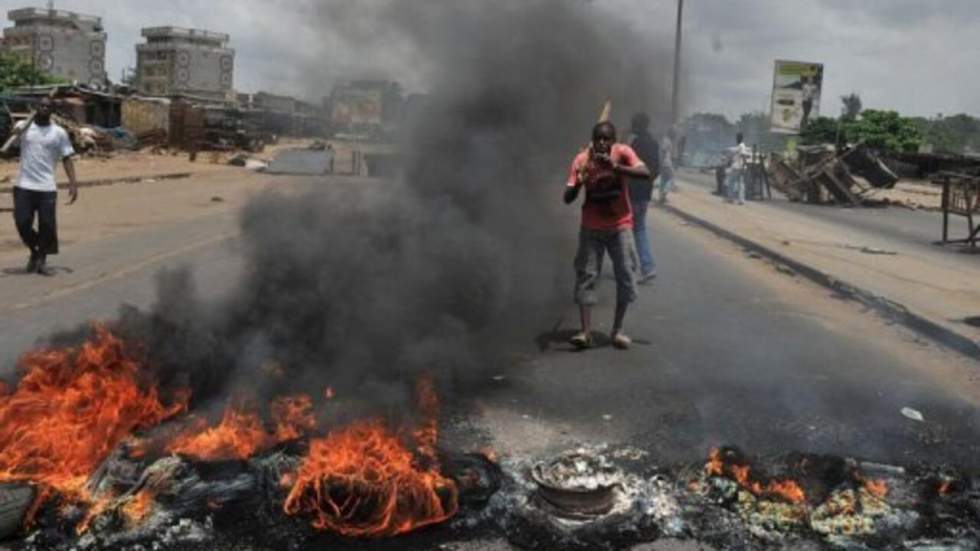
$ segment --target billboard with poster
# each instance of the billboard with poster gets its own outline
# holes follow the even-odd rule
[[[818,63],[776,60],[775,65],[770,121],[772,132],[791,133],[799,133],[813,118],[818,117],[823,76],[823,65]]]

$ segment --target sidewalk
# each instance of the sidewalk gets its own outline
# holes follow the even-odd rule
[[[962,321],[967,317],[980,316],[980,255],[962,254],[954,247],[922,246],[881,234],[819,220],[764,202],[750,202],[743,206],[726,204],[706,188],[681,181],[678,186],[679,192],[670,196],[670,208],[677,214],[715,231],[783,264],[820,283],[849,295],[963,352],[980,357],[980,327],[973,327]]]

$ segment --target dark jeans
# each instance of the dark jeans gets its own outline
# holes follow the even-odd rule
[[[645,276],[655,273],[655,261],[653,256],[646,222],[648,212],[649,202],[633,202],[634,218],[634,225],[633,230],[636,249],[640,264],[641,274]]]
[[[56,215],[57,192],[45,192],[30,190],[14,187],[14,220],[19,234],[24,244],[34,252],[45,255],[58,254],[58,245]],[[38,221],[38,230],[34,230],[34,223],[35,213]]]

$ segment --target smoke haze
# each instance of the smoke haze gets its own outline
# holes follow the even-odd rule
[[[636,108],[660,115],[668,103],[670,50],[638,35],[600,3],[552,0],[471,2],[324,2],[308,20],[327,36],[342,38],[346,48],[365,51],[362,76],[379,76],[378,67],[423,75],[429,91],[423,110],[401,144],[406,170],[399,181],[363,185],[324,182],[303,196],[268,193],[255,198],[240,216],[247,272],[230,297],[218,304],[195,295],[193,282],[186,270],[160,274],[158,306],[146,313],[128,309],[120,318],[116,329],[140,342],[165,383],[191,384],[200,399],[243,387],[273,392],[322,389],[325,385],[372,398],[376,406],[398,410],[419,374],[430,371],[441,386],[460,391],[512,362],[514,354],[530,348],[536,335],[549,329],[570,303],[577,210],[561,205],[562,186],[572,157],[586,142],[602,103],[610,98],[621,130]],[[323,68],[309,67],[311,80],[325,73]],[[330,52],[324,51],[323,65],[330,64]]]

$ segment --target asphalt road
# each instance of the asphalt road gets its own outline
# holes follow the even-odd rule
[[[710,445],[735,444],[758,453],[801,450],[851,454],[882,461],[926,461],[971,464],[980,442],[980,414],[975,403],[956,394],[925,364],[966,361],[893,327],[798,280],[788,292],[774,292],[771,284],[789,278],[744,256],[726,242],[658,211],[650,218],[659,276],[628,314],[627,327],[637,344],[625,353],[607,346],[581,353],[571,352],[564,340],[574,327],[575,310],[569,306],[559,332],[528,336],[528,342],[547,343],[547,350],[535,354],[500,381],[489,382],[486,394],[475,399],[478,407],[490,412],[483,421],[491,438],[519,442],[524,431],[554,435],[536,442],[558,448],[571,442],[628,443],[653,450],[658,461],[687,461],[703,456]],[[236,280],[241,264],[236,244],[234,215],[217,215],[86,244],[67,245],[55,264],[62,271],[52,278],[16,274],[20,263],[0,266],[0,373],[10,374],[16,357],[45,335],[96,319],[113,317],[123,302],[146,308],[154,302],[154,276],[159,270],[187,266],[194,270],[201,295],[218,296]],[[602,287],[605,304],[594,314],[599,330],[608,330],[614,282],[607,278]],[[928,422],[919,424],[898,414],[903,405],[922,411]]]
[[[545,346],[499,378],[487,381],[486,390],[467,404],[456,404],[445,428],[445,443],[464,446],[485,439],[502,453],[546,454],[580,443],[627,444],[647,451],[651,461],[663,464],[702,460],[710,447],[728,443],[760,455],[793,450],[850,455],[877,461],[907,464],[922,461],[973,468],[980,441],[980,414],[977,403],[930,366],[967,361],[855,308],[746,256],[730,244],[658,211],[650,221],[659,276],[628,314],[627,327],[636,344],[629,352],[605,346],[576,353],[564,342],[574,325],[574,309],[569,306],[560,329],[526,337]],[[67,245],[55,264],[62,269],[53,279],[17,274],[19,261],[0,266],[0,373],[10,373],[15,358],[42,336],[93,319],[113,316],[122,302],[144,307],[154,302],[154,274],[161,269],[188,265],[195,271],[200,293],[218,295],[237,279],[240,269],[233,216],[220,215],[87,244]],[[600,331],[608,329],[614,284],[607,276],[595,317]],[[899,413],[906,405],[923,413],[926,422],[911,421]]]
[[[194,271],[202,293],[214,295],[223,292],[236,277],[241,267],[235,239],[237,233],[234,216],[221,214],[150,230],[139,230],[116,237],[79,245],[63,240],[61,254],[50,258],[50,265],[57,275],[50,277],[22,274],[26,256],[5,257],[0,266],[0,376],[10,375],[17,358],[46,335],[96,320],[113,318],[124,303],[147,309],[155,302],[155,276],[161,269],[174,269],[185,266]]]
[[[566,312],[566,322],[548,350],[500,384],[497,392],[485,402],[490,433],[532,453],[567,447],[577,442],[624,444],[650,451],[652,460],[664,463],[696,461],[712,446],[728,444],[762,455],[794,450],[847,455],[884,462],[906,464],[922,461],[973,468],[980,431],[980,414],[976,400],[955,395],[932,365],[959,363],[968,374],[979,365],[926,342],[803,281],[780,282],[789,278],[719,239],[657,211],[652,224],[659,277],[628,315],[627,328],[638,344],[626,353],[607,347],[576,353],[562,342],[574,327],[574,310]],[[605,308],[595,315],[608,330],[614,282],[605,281]],[[923,424],[901,416],[902,407],[917,409],[927,418]],[[770,285],[775,282],[790,289],[776,292]],[[977,385],[973,377],[965,386]]]

